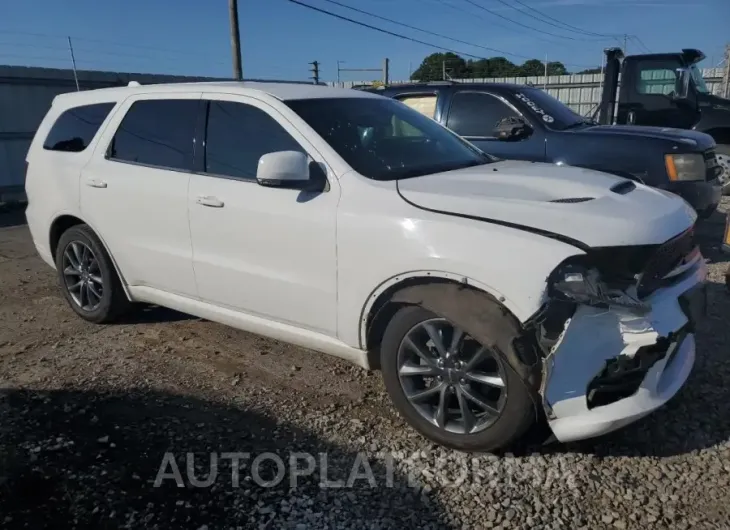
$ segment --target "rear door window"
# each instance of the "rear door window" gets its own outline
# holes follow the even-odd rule
[[[502,119],[510,117],[518,117],[517,113],[502,100],[490,94],[475,92],[456,92],[453,96],[446,126],[461,136],[468,137],[493,137],[496,124]]]
[[[75,107],[63,112],[57,119],[51,129],[43,145],[45,150],[72,152],[83,152],[91,142],[109,113],[114,107],[116,103],[100,103]]]
[[[192,163],[196,118],[200,100],[186,99],[155,99],[134,102],[123,119],[109,147],[107,155],[109,159],[164,168],[183,170],[192,169]]]

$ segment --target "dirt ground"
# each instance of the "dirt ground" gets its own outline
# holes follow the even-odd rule
[[[534,449],[494,461],[488,454],[478,457],[511,477],[469,492],[439,487],[433,476],[433,465],[456,466],[462,459],[429,443],[409,429],[391,407],[377,372],[370,373],[339,360],[161,308],[139,309],[123,323],[99,327],[76,318],[60,294],[55,275],[37,256],[21,212],[0,213],[0,527],[7,528],[396,528],[529,528],[730,527],[727,503],[730,491],[730,296],[723,283],[730,258],[719,251],[724,219],[730,201],[724,202],[723,211],[700,227],[700,238],[711,268],[710,313],[698,333],[698,361],[688,384],[666,408],[620,433],[569,447]],[[300,488],[233,487],[223,480],[206,489],[151,486],[167,450],[179,455],[229,451],[289,451],[330,452],[345,471],[357,453],[404,455],[396,473],[397,491],[367,487],[321,489],[313,478]],[[432,463],[420,472],[421,486],[404,487],[405,470],[415,454]],[[558,469],[562,475],[536,485],[525,477]]]

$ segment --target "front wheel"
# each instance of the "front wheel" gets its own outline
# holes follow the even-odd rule
[[[419,306],[407,306],[398,311],[387,326],[381,345],[381,365],[385,386],[395,406],[408,423],[426,437],[439,444],[462,451],[490,451],[508,446],[526,432],[535,419],[534,405],[526,385],[509,365],[503,354],[480,343],[457,325]]]

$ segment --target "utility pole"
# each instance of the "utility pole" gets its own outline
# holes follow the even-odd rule
[[[75,57],[71,40],[70,36],[67,37],[68,41],[69,49],[72,62],[73,72],[76,87],[77,91],[80,91],[79,83],[77,75],[77,71]]]
[[[229,15],[231,39],[231,44],[233,64],[233,69],[234,79],[239,80],[243,79],[242,70],[241,51],[238,12],[238,0],[229,0]]]
[[[544,70],[544,89],[545,91],[547,87],[548,71],[548,54],[546,54]]]
[[[389,83],[389,59],[385,57],[383,64],[383,81],[384,85],[388,85]]]
[[[318,61],[315,60],[315,61],[308,63],[312,65],[311,71],[313,75],[312,74],[311,79],[313,79],[314,84],[318,84],[319,82],[319,65]]]
[[[446,70],[446,60],[442,61],[442,80],[445,81],[446,81],[446,75],[447,77]]]
[[[624,55],[627,55],[627,49],[628,35],[626,34],[624,34],[623,45],[623,49]]]
[[[722,80],[722,96],[726,98],[730,96],[730,43],[725,48],[725,67],[723,71]]]
[[[340,74],[341,70],[340,64],[346,62],[344,61],[339,61],[338,59],[337,64],[337,82],[339,87],[341,80]]]

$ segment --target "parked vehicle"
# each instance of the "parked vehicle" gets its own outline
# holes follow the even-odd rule
[[[721,197],[721,188],[717,177],[721,172],[715,156],[715,142],[708,135],[690,131],[643,127],[600,126],[595,122],[581,116],[541,89],[524,85],[438,82],[436,83],[395,85],[371,91],[399,100],[443,124],[484,151],[500,158],[554,163],[593,169],[614,174],[676,193],[689,202],[702,217],[706,217],[716,210]]]
[[[599,122],[603,124],[625,124],[690,129],[709,134],[715,141],[717,158],[724,171],[721,177],[724,192],[730,195],[730,100],[712,94],[705,84],[699,64],[706,56],[698,49],[684,49],[680,52],[624,56],[620,47],[606,50],[606,63],[601,104],[599,108]],[[619,74],[622,80],[619,87]]]
[[[706,266],[694,241],[695,212],[680,198],[622,178],[578,168],[493,159],[431,119],[397,102],[370,93],[299,84],[228,83],[127,87],[58,95],[34,138],[27,157],[28,224],[38,253],[56,271],[66,300],[79,316],[91,322],[110,322],[136,302],[157,304],[350,360],[366,368],[379,366],[393,403],[410,425],[435,442],[463,450],[490,450],[513,443],[543,412],[557,440],[575,440],[612,431],[662,406],[685,382],[695,359],[694,323],[702,314]]]

